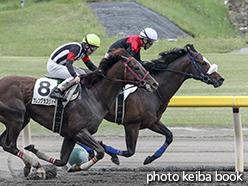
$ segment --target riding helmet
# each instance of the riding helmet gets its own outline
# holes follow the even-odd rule
[[[158,37],[157,39],[157,33],[154,29],[150,28],[146,28],[141,31],[139,36],[142,38],[147,39],[153,41],[157,41]]]
[[[86,35],[82,42],[96,47],[100,47],[100,39],[97,35],[93,34],[90,34]]]

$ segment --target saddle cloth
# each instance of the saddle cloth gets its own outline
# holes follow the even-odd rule
[[[55,106],[57,104],[57,100],[50,97],[50,94],[54,87],[58,85],[61,80],[57,79],[53,79],[44,77],[37,79],[37,80],[35,84],[33,93],[32,104],[40,105],[53,106],[51,105]],[[76,84],[68,89],[65,94],[66,99],[67,97],[67,102],[63,102],[63,106],[65,107],[69,101],[76,99],[79,94],[79,91],[76,91],[78,87],[78,85]]]
[[[71,87],[66,91],[64,96],[67,98],[67,101],[65,102],[60,101],[56,99],[54,99],[49,96],[54,87],[62,81],[59,79],[52,78],[48,78],[44,77],[44,78],[37,79],[36,83],[35,84],[33,93],[32,104],[50,106],[55,106],[54,116],[53,121],[53,132],[61,133],[63,116],[65,106],[69,103],[68,102],[73,100],[77,98],[79,94],[79,85],[77,84]]]

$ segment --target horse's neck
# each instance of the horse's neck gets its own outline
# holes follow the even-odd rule
[[[120,92],[125,85],[125,83],[123,82],[113,81],[103,78],[101,81],[96,84],[97,88],[101,95],[97,92],[98,95],[96,95],[97,97],[102,96],[101,101],[104,108],[106,108],[106,103],[109,108],[111,108]],[[113,68],[109,70],[109,72],[105,75],[108,77],[114,79],[123,79],[124,75],[124,69],[119,71],[119,72]],[[103,103],[104,101],[105,103]]]
[[[184,82],[186,79],[186,75],[174,72],[171,72],[166,71],[158,73],[155,75],[155,79],[158,81],[159,85],[158,89],[163,99],[168,103],[173,96],[178,90]],[[172,70],[183,72],[188,72],[190,65],[189,58],[186,56],[185,56],[170,64],[167,69]]]
[[[114,103],[117,97],[124,86],[125,84],[120,82],[116,82],[104,79],[97,85],[99,90],[103,98],[109,107],[110,108]]]

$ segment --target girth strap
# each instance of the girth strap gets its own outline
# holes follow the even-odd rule
[[[116,103],[115,118],[115,123],[117,123],[119,125],[123,123],[125,110],[124,97],[124,91],[122,91],[116,99]]]
[[[52,129],[54,133],[59,133],[60,135],[61,131],[63,118],[64,109],[62,101],[57,100],[56,102],[57,104],[56,103],[54,114],[53,127]]]

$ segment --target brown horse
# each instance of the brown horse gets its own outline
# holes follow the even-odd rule
[[[100,144],[91,136],[96,133],[101,122],[106,114],[112,106],[121,89],[128,83],[144,86],[149,91],[157,90],[158,84],[148,72],[133,58],[124,50],[120,49],[111,53],[107,59],[103,58],[99,66],[99,70],[93,72],[87,75],[82,78],[83,83],[81,87],[81,97],[69,103],[65,108],[61,131],[60,135],[64,138],[60,154],[60,159],[55,159],[46,155],[39,150],[35,149],[33,144],[29,146],[25,149],[32,151],[39,158],[52,163],[57,166],[63,166],[67,163],[76,141],[88,146],[97,152],[97,156],[81,166],[72,166],[71,171],[87,169],[104,157],[104,150]],[[22,159],[25,164],[25,176],[28,175],[32,166],[37,169],[39,176],[45,178],[46,174],[43,168],[39,162],[17,148],[16,143],[20,132],[29,122],[30,118],[50,130],[52,130],[53,119],[54,115],[54,106],[47,106],[31,104],[36,79],[31,77],[13,76],[8,76],[0,80],[0,121],[6,126],[6,130],[0,135],[0,145],[6,151]]]
[[[193,45],[186,45],[184,49],[175,49],[171,51],[160,53],[160,58],[152,61],[151,63],[147,63],[147,68],[157,81],[158,81],[159,85],[157,92],[149,93],[140,88],[135,92],[129,95],[125,102],[125,110],[124,119],[122,124],[125,129],[127,150],[124,151],[115,149],[102,143],[102,145],[107,153],[112,156],[111,160],[116,164],[119,165],[119,158],[115,155],[121,155],[125,157],[131,157],[135,152],[136,144],[139,132],[139,130],[147,128],[157,133],[164,135],[166,139],[163,145],[151,156],[149,156],[145,159],[144,164],[148,164],[161,156],[173,140],[173,134],[160,120],[167,107],[170,100],[186,79],[192,78],[214,86],[215,88],[221,86],[224,80],[224,79],[217,71],[217,65],[212,65],[199,53],[194,49]],[[114,105],[105,117],[105,119],[111,122],[115,122],[115,107]]]

